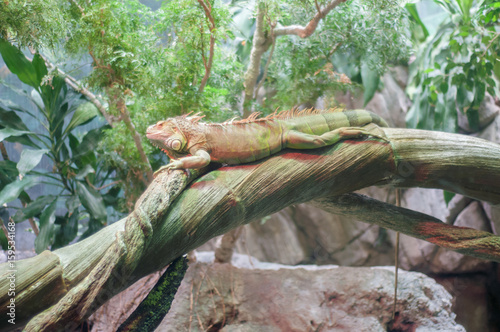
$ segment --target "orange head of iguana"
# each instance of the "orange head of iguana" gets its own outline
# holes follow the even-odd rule
[[[160,121],[153,125],[147,128],[146,137],[150,140],[152,144],[156,146],[166,153],[170,159],[176,159],[188,155],[192,146],[205,142],[203,132],[199,130],[197,122],[203,117],[195,115],[190,117],[183,115],[163,121]]]

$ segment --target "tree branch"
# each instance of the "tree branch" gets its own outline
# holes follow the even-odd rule
[[[141,137],[135,128],[134,124],[133,124],[129,113],[125,103],[124,97],[121,95],[115,95],[116,105],[121,115],[122,120],[123,120],[131,134],[141,159],[146,168],[147,181],[144,181],[146,186],[147,185],[152,182],[153,178],[153,173],[152,168],[142,146],[142,141]]]
[[[250,103],[254,95],[254,90],[260,70],[260,65],[262,56],[267,50],[271,44],[272,40],[265,35],[264,26],[264,18],[265,12],[264,5],[260,4],[258,6],[256,21],[256,29],[253,38],[253,42],[249,60],[249,64],[244,76],[244,84],[245,90],[243,106],[243,117],[247,117],[251,112],[250,107]]]
[[[315,200],[316,205],[336,213],[356,215],[364,221],[375,223],[469,255],[500,262],[500,237],[486,232],[447,225],[432,217],[405,209],[393,207],[358,196],[346,194],[371,185],[390,185],[396,187],[423,187],[444,189],[500,205],[500,145],[473,137],[454,134],[406,129],[383,128],[390,143],[371,138],[347,140],[326,148],[313,150],[286,150],[260,162],[241,166],[223,167],[200,178],[184,190],[190,180],[198,175],[198,171],[173,171],[160,173],[137,202],[133,213],[81,242],[16,263],[17,274],[23,277],[16,279],[16,322],[22,323],[41,311],[46,310],[30,322],[25,331],[52,331],[87,317],[96,307],[140,278],[167,265],[177,257],[230,230],[278,211],[289,205]],[[0,267],[0,315],[6,315],[8,300],[8,265],[3,263]],[[0,328],[8,326],[5,320],[0,322]]]
[[[259,2],[256,17],[256,28],[253,39],[252,50],[251,49],[249,64],[244,76],[244,83],[245,91],[243,105],[243,117],[247,117],[252,113],[250,105],[253,98],[255,98],[260,85],[255,92],[256,83],[260,72],[261,59],[264,54],[274,42],[276,37],[287,35],[297,35],[303,38],[309,37],[316,29],[320,21],[333,9],[347,0],[333,0],[326,5],[323,9],[320,9],[318,4],[315,2],[317,10],[316,14],[305,27],[298,25],[294,25],[278,28],[272,27],[268,36],[264,28],[264,24],[265,6]],[[270,55],[268,62],[272,59]]]
[[[258,93],[260,89],[263,85],[267,76],[268,69],[274,52],[275,46],[275,37],[273,37],[272,40],[272,45],[264,70],[261,80],[259,82],[255,91],[254,99],[257,98]]]
[[[203,92],[209,78],[213,61],[214,52],[215,38],[214,31],[215,33],[215,23],[213,18],[211,14],[211,9],[206,4],[204,0],[198,0],[198,1],[204,10],[206,16],[209,21],[210,38],[209,51],[209,57],[208,62],[205,66],[205,74],[202,80],[199,89],[199,93]]]
[[[329,12],[340,4],[347,0],[333,0],[325,6],[322,10],[318,10],[316,14],[305,27],[298,25],[292,25],[274,29],[274,33],[276,36],[289,35],[296,35],[302,38],[306,38],[310,36],[316,29],[318,24]]]
[[[63,71],[61,69],[57,68],[58,73],[62,75],[65,81],[71,88],[87,97],[97,108],[104,117],[110,126],[113,127],[115,126],[114,122],[118,121],[118,119],[109,114],[106,109],[94,94],[87,89],[77,80]],[[40,55],[43,59],[48,67],[51,69],[56,69],[56,66],[49,61],[46,57]]]

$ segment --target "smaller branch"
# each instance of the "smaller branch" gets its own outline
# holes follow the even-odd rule
[[[211,9],[206,4],[204,0],[197,0],[203,8],[206,16],[209,21],[210,38],[209,53],[209,57],[208,62],[205,66],[205,57],[203,56],[204,63],[205,67],[205,74],[202,80],[199,89],[199,93],[203,92],[209,78],[213,61],[215,41],[214,30],[215,32],[215,23],[213,18],[211,14]]]
[[[106,109],[93,93],[81,85],[81,83],[77,80],[60,69],[53,64],[44,56],[40,55],[50,69],[57,69],[58,73],[62,75],[65,81],[71,88],[87,97],[91,103],[95,105],[111,127],[114,127],[114,124],[118,119],[107,113]]]
[[[69,2],[76,6],[80,11],[83,17],[85,15],[84,10],[75,0],[69,0]]]
[[[306,38],[310,36],[316,29],[319,22],[333,9],[347,0],[334,0],[329,3],[320,11],[319,6],[316,2],[318,12],[310,21],[305,27],[298,25],[293,25],[274,29],[274,33],[276,36],[289,35],[296,35],[302,38]]]
[[[384,203],[363,195],[350,193],[336,196],[325,196],[311,201],[312,205],[334,214],[353,216],[359,220],[386,228],[420,239],[433,243],[441,247],[467,255],[487,260],[500,261],[500,237],[491,233],[466,227],[459,227],[446,224],[431,216],[418,212]]]
[[[329,56],[332,56],[342,44],[342,42],[340,42],[336,44],[335,45],[329,52]]]
[[[250,105],[252,99],[253,99],[255,87],[260,70],[260,66],[262,55],[268,50],[272,40],[265,34],[264,27],[264,21],[265,9],[263,5],[259,5],[258,7],[256,19],[256,27],[253,39],[252,49],[250,55],[249,64],[244,76],[244,82],[245,92],[243,104],[243,116],[246,117],[251,114]]]
[[[201,25],[200,27],[200,31],[201,39],[200,37],[201,43],[201,55],[203,64],[205,68],[206,71],[207,69],[207,63],[204,50],[205,48],[203,40],[204,33],[203,32],[203,25]]]
[[[89,181],[88,177],[85,177],[85,179],[88,185],[94,189],[94,190],[99,191],[108,187],[111,186],[115,185],[123,181],[114,181],[105,185],[104,185],[100,187],[96,187]]]
[[[35,218],[29,218],[28,220],[32,229],[33,229],[34,234],[37,236],[39,235],[39,229],[34,219]]]
[[[318,12],[319,14],[321,11],[321,9],[317,1],[318,0],[313,1],[315,2],[315,5]]]
[[[254,99],[257,98],[258,93],[263,84],[267,77],[268,70],[273,54],[275,47],[275,38],[273,35],[272,41],[272,45],[269,56],[268,58],[265,66],[263,75],[261,79],[258,84],[254,94]]]
[[[134,142],[139,153],[142,161],[146,167],[147,180],[143,182],[147,185],[153,181],[153,173],[152,168],[142,146],[141,137],[135,128],[134,124],[133,124],[129,113],[126,106],[123,96],[118,96],[117,99],[116,105],[121,115],[122,120],[124,121],[128,129],[132,135]]]
[[[4,160],[10,160],[6,149],[4,144],[3,141],[0,141],[0,151],[2,156]]]
[[[233,255],[235,243],[241,234],[243,229],[243,225],[230,231],[223,235],[220,245],[215,251],[215,262],[222,263],[230,263]]]
[[[496,33],[495,37],[493,37],[490,41],[490,42],[486,48],[482,55],[482,57],[486,57],[485,56],[488,50],[491,46],[497,37],[498,38],[500,36],[500,32],[498,33]]]

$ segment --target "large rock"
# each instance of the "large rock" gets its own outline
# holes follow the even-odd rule
[[[326,264],[335,264],[352,266],[371,265],[392,265],[394,261],[394,253],[389,232],[376,226],[357,221],[352,218],[340,217],[306,204],[301,204],[289,207],[263,220],[258,220],[245,226],[243,231],[235,246],[236,252],[253,256],[262,261],[293,265],[303,263]],[[217,247],[218,239],[213,239],[199,248],[200,251],[213,250]]]
[[[213,264],[213,253],[198,253],[198,261],[191,265],[175,298],[172,308],[156,331],[316,331],[386,331],[391,320],[394,286],[394,271],[390,268],[359,268],[303,265],[294,267],[269,263],[261,263],[247,256],[235,255],[232,264]],[[400,271],[398,292],[397,323],[393,328],[402,331],[466,331],[463,327],[455,322],[455,316],[451,311],[451,296],[431,278],[419,273]]]

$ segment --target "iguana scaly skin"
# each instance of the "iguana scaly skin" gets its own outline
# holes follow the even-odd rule
[[[308,110],[302,111],[290,110],[272,114],[263,118],[257,118],[258,113],[254,113],[246,119],[237,121],[230,121],[218,124],[200,122],[201,116],[195,115],[191,116],[185,115],[158,122],[147,129],[146,135],[152,143],[160,148],[171,158],[171,163],[161,168],[174,169],[188,169],[205,167],[211,161],[233,165],[247,163],[262,159],[278,152],[286,148],[299,149],[313,149],[331,145],[343,139],[356,138],[364,136],[370,136],[385,140],[381,135],[370,131],[380,126],[387,127],[387,123],[377,115],[364,110],[334,111],[327,111]]]

